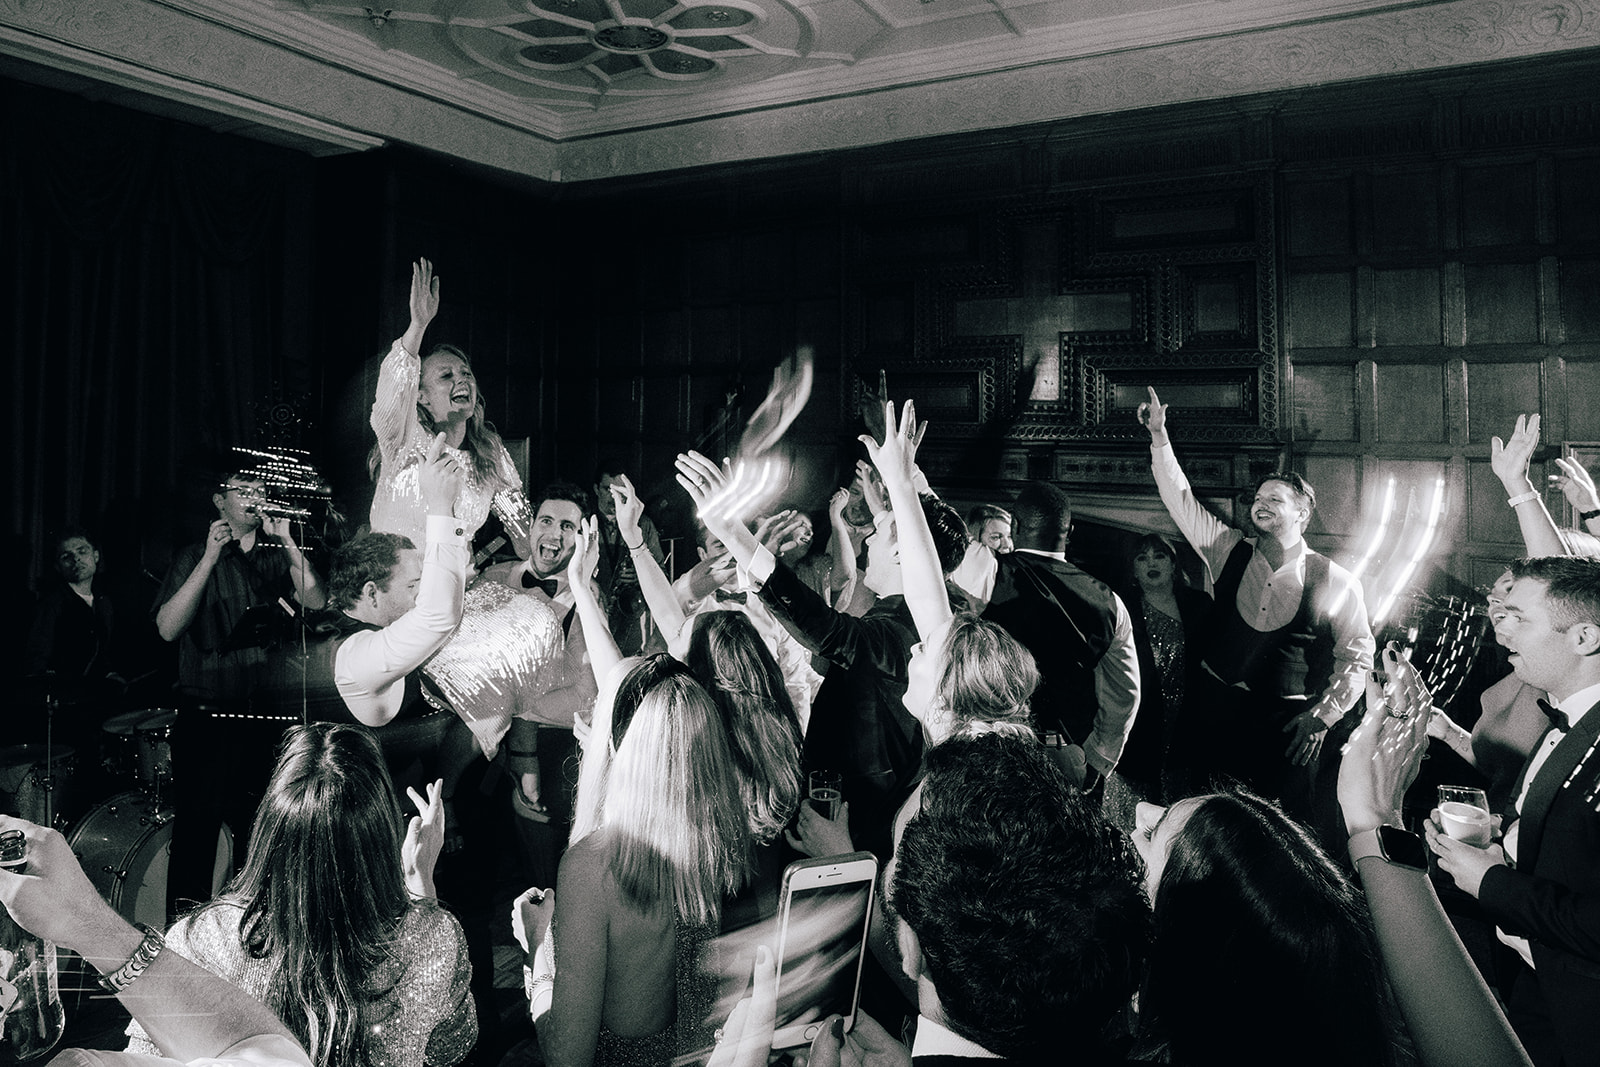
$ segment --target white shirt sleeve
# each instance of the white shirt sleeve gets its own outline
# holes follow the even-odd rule
[[[403,678],[437,652],[456,630],[462,618],[466,572],[470,550],[464,525],[452,517],[431,515],[427,519],[426,542],[416,604],[410,611],[382,630],[357,632],[344,641],[337,652],[334,674],[338,691],[357,720],[372,727],[384,726],[398,713],[404,693]]]
[[[1151,447],[1152,470],[1159,494],[1170,515],[1188,542],[1206,561],[1212,581],[1219,575],[1223,564],[1234,547],[1243,537],[1242,532],[1225,524],[1198,501],[1169,444]]]
[[[1086,761],[1103,775],[1114,769],[1131,730],[1140,694],[1140,672],[1130,616],[1121,598],[1113,594],[1115,615],[1112,642],[1095,668],[1095,683],[1098,708],[1092,731],[1084,746]]]

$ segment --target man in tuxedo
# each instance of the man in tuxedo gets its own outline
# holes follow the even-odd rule
[[[1071,524],[1070,503],[1065,493],[1050,483],[1036,482],[1024,487],[1012,509],[1016,550],[998,557],[994,585],[984,617],[1002,626],[1034,655],[1042,680],[1030,704],[1041,735],[1059,734],[1065,743],[1082,747],[1086,764],[1084,790],[1093,791],[1115,767],[1131,729],[1139,698],[1140,676],[1131,620],[1122,600],[1104,584],[1066,560],[1065,551]]]
[[[956,1067],[956,1061],[1039,1063],[1096,1063],[1119,1061],[1122,1051],[1104,1037],[1137,988],[1149,944],[1151,920],[1142,885],[1142,868],[1130,841],[1098,816],[1026,730],[959,733],[929,751],[919,813],[908,822],[885,881],[906,973],[916,983],[919,1018],[912,1053],[915,1067]]]
[[[1595,753],[1600,731],[1600,561],[1573,557],[1546,557],[1516,562],[1497,637],[1508,648],[1515,673],[1533,688],[1548,692],[1551,725],[1524,766],[1501,844],[1478,848],[1444,836],[1436,812],[1425,830],[1442,869],[1498,923],[1500,939],[1517,951],[1498,978],[1513,1025],[1537,1067],[1600,1065],[1600,901],[1600,760]]]

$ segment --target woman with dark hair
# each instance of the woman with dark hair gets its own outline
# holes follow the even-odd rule
[[[572,842],[561,860],[556,891],[532,889],[518,899],[513,913],[519,939],[529,951],[526,974],[531,1010],[546,1062],[551,1067],[668,1064],[678,1052],[691,1050],[715,1000],[715,982],[699,965],[699,946],[716,930],[725,896],[737,889],[746,875],[751,836],[718,706],[680,664],[663,654],[634,662],[610,701],[599,701],[585,750]],[[605,773],[592,773],[592,759],[605,762]]]
[[[1154,905],[1155,943],[1139,1005],[1145,1058],[1182,1065],[1277,1064],[1378,1067],[1395,1063],[1399,1022],[1386,996],[1381,963],[1360,891],[1302,828],[1275,805],[1248,792],[1185,799],[1166,809],[1139,804],[1139,828],[1133,836],[1147,867],[1147,889]]]
[[[1172,543],[1160,534],[1148,533],[1134,541],[1129,557],[1131,581],[1122,594],[1132,620],[1141,678],[1140,703],[1130,735],[1107,790],[1108,816],[1125,829],[1132,827],[1134,802],[1168,803],[1195,792],[1203,768],[1185,768],[1180,755],[1168,758],[1173,725],[1181,711],[1191,675],[1200,668],[1198,658],[1189,652],[1200,647],[1201,631],[1211,605],[1210,596],[1183,583],[1178,571],[1178,554]]]
[[[451,1065],[463,1059],[477,1040],[477,1026],[466,943],[460,924],[433,899],[432,870],[444,838],[437,784],[429,787],[427,800],[408,790],[422,814],[403,830],[388,772],[372,731],[353,725],[317,723],[291,728],[256,818],[244,867],[217,898],[177,922],[167,934],[167,946],[260,998],[289,1027],[318,1067]],[[157,1052],[137,1023],[129,1026],[130,1052]]]

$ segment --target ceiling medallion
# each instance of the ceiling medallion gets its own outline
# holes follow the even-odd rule
[[[625,54],[637,54],[657,51],[671,43],[671,38],[667,32],[652,26],[642,25],[611,25],[598,26],[591,36],[596,45],[611,52]]]

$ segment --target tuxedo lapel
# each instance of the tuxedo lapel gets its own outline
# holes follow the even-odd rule
[[[1541,846],[1545,821],[1564,784],[1600,735],[1600,703],[1586,712],[1578,724],[1556,747],[1532,781],[1520,815],[1521,826],[1518,839],[1518,868],[1530,872],[1534,870]]]

